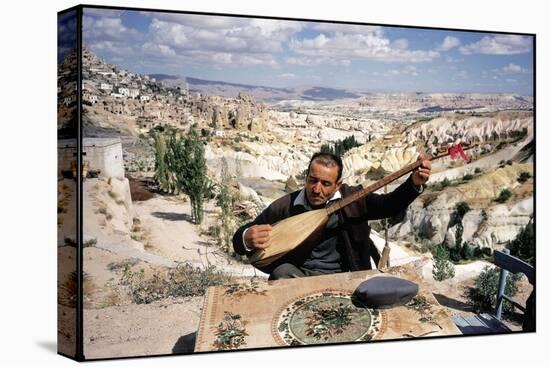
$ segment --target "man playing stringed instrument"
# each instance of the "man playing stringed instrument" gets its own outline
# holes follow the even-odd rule
[[[392,192],[387,194],[370,193],[360,199],[329,215],[326,225],[315,239],[315,243],[304,252],[297,252],[277,263],[271,268],[261,268],[260,270],[269,272],[271,280],[337,273],[336,272],[366,270],[371,269],[371,256],[376,263],[380,256],[369,237],[370,231],[368,221],[391,217],[406,209],[422,191],[422,187],[429,179],[432,164],[423,154],[417,158],[421,165],[413,171],[409,178]],[[328,153],[315,153],[310,161],[304,189],[286,195],[276,200],[259,215],[254,221],[243,226],[237,230],[233,238],[234,248],[237,254],[250,256],[256,251],[268,248],[271,244],[270,234],[275,222],[313,210],[327,207],[352,194],[362,190],[362,186],[350,186],[342,182],[343,163],[339,157]]]

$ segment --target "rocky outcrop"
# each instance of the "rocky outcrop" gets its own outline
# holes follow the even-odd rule
[[[533,120],[533,116],[531,112],[498,112],[498,113],[479,115],[481,116],[457,115],[446,115],[416,124],[407,130],[407,135],[406,140],[408,144],[413,144],[418,141],[425,142],[429,151],[434,151],[439,147],[446,144],[455,144],[461,142],[480,143],[505,141],[524,136],[532,136],[534,127]]]
[[[522,228],[526,226],[533,212],[533,198],[529,197],[515,203],[495,205],[485,209],[473,209],[466,213],[462,221],[463,227],[462,243],[469,243],[474,246],[493,248],[515,238]],[[390,229],[390,236],[399,238],[414,235],[435,244],[446,242],[451,247],[455,246],[456,223],[454,223],[454,206],[450,203],[444,207],[431,206],[425,209],[421,202],[414,202],[407,210],[404,220]]]
[[[302,187],[302,185],[295,176],[291,175],[287,180],[285,184],[285,192],[290,193],[296,191]]]

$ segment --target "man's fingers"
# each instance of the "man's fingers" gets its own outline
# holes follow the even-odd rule
[[[255,236],[254,236],[252,240],[253,242],[258,243],[263,243],[269,241],[270,237],[269,234],[259,234]]]
[[[268,242],[264,242],[266,243],[257,244],[253,247],[263,249],[269,247],[270,245],[270,243]]]
[[[265,225],[255,225],[254,228],[255,230],[260,231],[270,231],[272,227],[270,227],[272,226],[267,224]]]

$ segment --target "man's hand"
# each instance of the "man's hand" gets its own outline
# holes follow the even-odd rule
[[[253,225],[247,229],[245,233],[244,238],[245,245],[249,248],[259,249],[263,249],[270,246],[270,238],[269,234],[271,230],[271,225]]]
[[[422,161],[422,165],[413,171],[412,178],[414,185],[419,186],[424,185],[428,180],[430,175],[431,169],[431,161],[427,160],[427,156],[421,153],[418,158],[419,161]]]

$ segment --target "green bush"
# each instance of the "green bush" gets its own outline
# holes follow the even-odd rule
[[[498,282],[500,271],[498,268],[491,268],[487,265],[475,280],[475,287],[468,290],[468,297],[471,303],[474,308],[475,312],[494,312],[496,305],[498,286]],[[510,273],[507,278],[505,289],[505,294],[510,297],[514,297],[516,294],[518,289],[516,284],[521,275]],[[510,314],[514,307],[508,302],[503,302],[503,314]]]
[[[465,214],[471,210],[470,206],[465,202],[464,201],[460,201],[455,207],[455,212],[458,218],[457,219],[461,222]]]
[[[519,258],[523,260],[532,265],[534,265],[535,255],[535,233],[534,226],[531,220],[526,227],[522,228],[514,240],[510,241],[507,246],[510,250],[510,254]]]
[[[477,247],[475,247],[467,243],[466,243],[462,246],[460,254],[462,259],[467,260],[471,260],[475,258],[476,256],[477,251]]]
[[[503,203],[507,201],[512,195],[511,191],[507,189],[503,189],[495,200],[495,201],[499,203]]]
[[[351,136],[344,139],[336,141],[334,144],[325,144],[321,145],[320,151],[324,153],[329,153],[334,154],[340,157],[344,155],[344,153],[351,149],[355,147],[361,146],[361,144],[356,141],[354,135]]]
[[[437,245],[432,249],[433,261],[433,266],[432,275],[436,281],[442,281],[454,277],[455,273],[454,265],[449,261],[449,250],[443,245]]]
[[[517,179],[518,182],[522,183],[526,182],[530,177],[531,179],[531,174],[528,172],[521,172]]]

